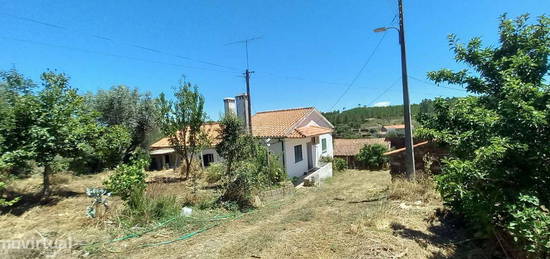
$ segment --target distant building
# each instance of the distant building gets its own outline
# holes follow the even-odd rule
[[[364,138],[360,139],[334,139],[334,158],[342,158],[348,162],[348,167],[352,168],[356,168],[358,166],[355,158],[359,153],[360,151],[365,145],[380,144],[388,147],[388,151],[390,148],[390,142],[385,140],[384,138]]]
[[[405,129],[405,125],[403,124],[399,124],[397,125],[391,125],[383,126],[381,130],[381,134],[384,135],[390,133],[400,133],[400,134],[404,133]],[[413,127],[412,124],[411,127]]]

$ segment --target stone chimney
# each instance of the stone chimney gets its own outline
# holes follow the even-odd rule
[[[248,129],[250,121],[250,119],[248,116],[248,112],[249,106],[248,97],[246,94],[242,94],[235,97],[236,103],[236,113],[239,118],[243,121],[243,126],[245,126],[245,129]]]
[[[226,114],[231,113],[237,115],[236,105],[236,101],[235,98],[227,97],[229,98],[224,98],[224,110]]]

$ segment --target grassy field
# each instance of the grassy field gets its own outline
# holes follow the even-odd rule
[[[78,177],[65,175],[57,176],[58,195],[55,203],[48,205],[36,205],[25,210],[0,216],[0,235],[4,239],[17,239],[46,237],[59,239],[71,237],[77,247],[71,251],[61,251],[59,258],[80,256],[118,258],[130,256],[134,258],[182,257],[203,258],[270,258],[293,257],[320,258],[347,258],[352,257],[375,258],[438,258],[458,255],[460,251],[457,245],[464,242],[463,234],[448,223],[444,223],[433,213],[442,206],[437,194],[428,185],[414,184],[403,181],[391,183],[389,173],[384,171],[356,171],[350,170],[336,175],[319,187],[298,189],[296,193],[280,200],[264,203],[262,207],[253,211],[217,221],[210,221],[195,228],[188,227],[192,222],[180,221],[144,234],[139,237],[112,243],[106,242],[129,232],[121,230],[116,221],[107,215],[101,219],[87,219],[83,211],[90,201],[82,192],[86,186],[99,186],[106,174]],[[155,189],[181,197],[189,188],[188,183],[175,182],[171,183],[155,183]],[[166,244],[157,243],[174,239],[205,226],[206,230],[188,239]],[[199,211],[195,217],[209,219],[216,215],[226,213],[222,211]],[[41,256],[40,252],[26,250],[11,255],[15,257],[29,257]],[[28,190],[39,182],[29,179],[13,187]],[[115,197],[112,201],[112,217],[123,206]],[[157,244],[153,246],[142,247],[146,244]]]

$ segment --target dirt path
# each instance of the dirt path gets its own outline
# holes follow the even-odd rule
[[[309,258],[347,258],[351,257],[370,258],[422,258],[447,256],[455,252],[451,242],[459,237],[454,233],[447,233],[453,240],[434,232],[439,226],[437,221],[430,223],[426,221],[440,205],[439,203],[426,204],[421,201],[413,202],[391,201],[367,201],[385,194],[391,181],[388,172],[371,172],[349,171],[336,176],[318,188],[303,188],[293,195],[282,200],[270,203],[258,210],[237,220],[223,224],[186,240],[167,245],[149,248],[133,248],[130,243],[122,254],[137,258],[165,257],[170,258],[290,258],[304,257]],[[119,257],[121,254],[111,254],[112,257]]]

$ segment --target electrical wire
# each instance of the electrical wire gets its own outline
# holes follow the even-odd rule
[[[232,71],[223,70],[219,70],[207,68],[191,66],[182,64],[165,62],[135,57],[122,55],[99,51],[78,48],[70,46],[60,45],[43,42],[25,39],[9,37],[4,36],[0,36],[0,39],[8,40],[44,46],[69,50],[74,51],[82,52],[90,54],[100,55],[131,60],[149,63],[159,64],[192,69],[208,71],[216,72],[229,73],[236,73]]]
[[[377,50],[381,44],[386,35],[386,32],[384,32],[383,36],[382,36],[373,50],[356,75],[355,75],[353,79],[348,85],[344,91],[339,97],[335,103],[331,106],[330,110],[332,110],[341,100],[348,92],[355,83],[371,60]]]
[[[442,86],[431,83],[430,83],[426,81],[410,75],[408,75],[409,78],[415,80],[424,84],[430,86],[437,88],[442,88],[449,89],[457,91],[468,92],[467,90],[463,89],[450,87],[446,86]]]
[[[179,54],[161,50],[137,44],[136,43],[123,41],[100,35],[88,33],[84,31],[80,30],[73,29],[60,25],[54,24],[47,22],[27,17],[19,16],[6,13],[0,13],[2,15],[14,19],[24,21],[41,25],[53,28],[77,33],[98,39],[132,47],[151,52],[177,58],[196,62],[209,65],[227,69],[232,70],[239,70],[235,68],[211,62],[189,57],[180,55]]]

